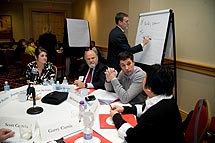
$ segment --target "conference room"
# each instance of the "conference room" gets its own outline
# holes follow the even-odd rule
[[[6,75],[3,67],[3,72],[0,72],[1,86],[1,92],[3,89],[4,83],[7,79],[12,90],[17,88],[26,87],[26,83],[22,79],[19,68],[17,68],[18,64],[9,53],[13,53],[13,48],[9,47],[13,37],[16,42],[20,39],[30,39],[32,36],[36,41],[42,32],[45,24],[46,23],[51,25],[53,33],[56,35],[57,41],[63,42],[65,22],[65,18],[74,19],[79,19],[89,21],[90,40],[96,41],[96,48],[100,51],[102,56],[106,59],[108,50],[108,35],[110,31],[115,25],[114,17],[117,12],[122,11],[128,13],[129,17],[129,29],[125,31],[125,33],[129,41],[130,45],[135,45],[139,22],[140,14],[144,13],[170,9],[174,12],[174,35],[175,43],[170,43],[170,45],[175,45],[175,60],[171,58],[164,58],[164,62],[175,62],[176,80],[176,90],[174,91],[177,95],[177,101],[183,121],[187,117],[188,113],[193,110],[198,100],[203,98],[208,100],[210,105],[211,121],[215,114],[215,105],[213,104],[215,91],[214,87],[215,85],[215,75],[214,42],[213,38],[214,32],[214,7],[214,0],[203,1],[199,0],[195,1],[188,1],[184,0],[176,2],[172,0],[163,1],[145,0],[136,0],[135,2],[127,0],[121,0],[117,1],[113,0],[108,1],[90,0],[85,1],[69,0],[60,1],[56,0],[52,1],[44,1],[12,0],[8,1],[4,0],[0,7],[0,14],[3,15],[11,16],[12,34],[12,38],[4,38],[0,32],[0,46],[2,52],[6,53],[8,75]],[[61,72],[59,68],[58,75],[59,79],[63,79],[62,71],[66,74],[70,73],[72,68],[68,67],[71,65],[70,59],[73,63],[78,59],[73,57],[73,55],[65,56],[64,68]],[[23,111],[25,111],[32,105],[30,101],[24,103],[29,103]],[[15,76],[10,73],[17,74],[19,71],[19,74]],[[36,101],[41,107],[40,101]],[[2,71],[2,67],[0,67],[0,71]],[[21,104],[18,100],[17,102]]]

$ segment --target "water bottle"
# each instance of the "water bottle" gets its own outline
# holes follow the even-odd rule
[[[84,107],[85,105],[84,106],[85,103],[82,99],[79,103],[79,122],[81,122],[81,120],[85,111]]]
[[[63,92],[68,92],[68,82],[65,76],[62,83]]]
[[[54,86],[52,85],[54,85],[54,80],[52,76],[50,80],[50,85]]]
[[[10,89],[10,87],[7,80],[6,82],[5,80],[4,91],[9,91]]]
[[[88,94],[88,89],[86,88],[82,88],[78,91],[80,91],[80,95],[82,99],[85,103],[87,103],[85,99],[85,98]],[[84,108],[85,106],[85,111],[87,108],[87,104],[85,104]]]
[[[83,134],[84,143],[92,143],[93,141],[93,131],[92,127],[94,123],[94,116],[93,112],[89,112],[91,111],[87,112],[84,112],[83,117],[83,123],[84,127]]]
[[[61,90],[61,87],[59,81],[57,81],[56,84],[56,90]]]
[[[43,84],[43,86],[48,86],[48,84],[47,79],[44,79]]]

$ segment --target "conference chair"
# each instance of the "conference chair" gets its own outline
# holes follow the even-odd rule
[[[63,53],[57,53],[57,58],[56,65],[58,73],[57,76],[56,74],[57,79],[61,79],[62,80],[65,75],[65,70],[66,68],[65,63],[65,59]]]
[[[27,65],[31,62],[35,60],[35,57],[25,53],[21,53],[20,55],[21,59],[21,73],[22,77],[25,70]]]
[[[56,81],[57,80],[57,76],[58,72],[57,66],[54,65],[55,77],[54,81],[55,80]]]
[[[209,128],[207,132],[207,136],[206,139],[207,143],[215,143],[215,116],[211,118],[211,122]]]
[[[209,104],[207,99],[199,99],[197,102],[193,111],[193,113],[189,123],[187,129],[185,133],[185,137],[186,143],[201,143],[203,140],[209,127],[210,123],[210,118],[211,120],[210,113]]]

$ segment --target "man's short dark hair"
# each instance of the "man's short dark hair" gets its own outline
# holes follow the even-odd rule
[[[131,52],[127,51],[122,51],[124,52],[120,52],[118,55],[118,57],[119,61],[123,60],[123,61],[127,59],[131,59],[133,62],[133,54]]]
[[[169,95],[173,94],[174,80],[173,70],[169,69],[171,68],[165,65],[155,64],[148,67],[146,71],[147,75],[145,86],[145,88],[149,88],[152,92],[158,95],[164,94],[162,95],[171,96]]]
[[[116,14],[115,18],[115,22],[117,25],[119,21],[123,21],[124,16],[125,17],[129,17],[127,16],[129,15],[123,12],[120,12]]]

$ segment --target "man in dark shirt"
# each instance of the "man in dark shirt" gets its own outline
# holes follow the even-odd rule
[[[48,60],[54,64],[55,66],[56,64],[56,53],[57,55],[56,50],[57,42],[56,35],[55,35],[50,32],[47,32],[39,36],[39,46],[40,46],[47,50],[47,54]]]

